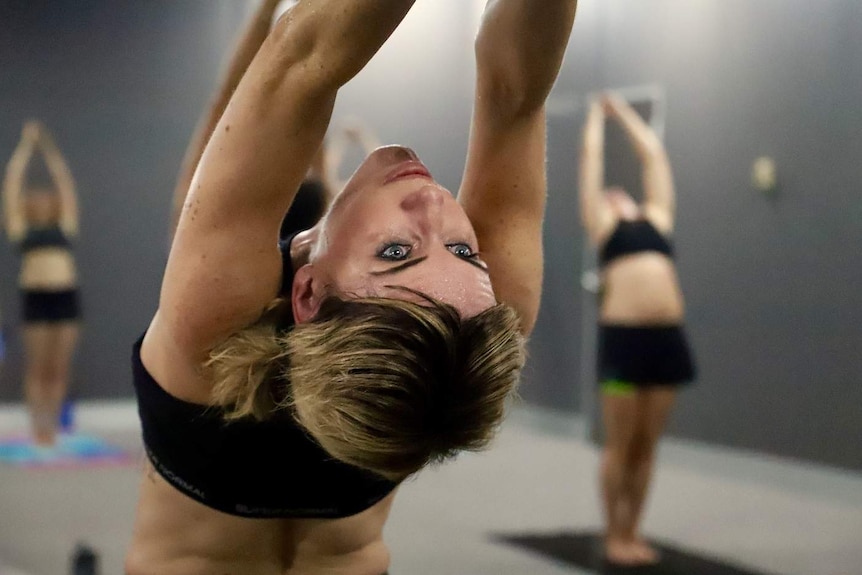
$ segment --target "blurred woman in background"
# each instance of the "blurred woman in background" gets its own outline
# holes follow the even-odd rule
[[[694,369],[683,327],[684,304],[673,259],[671,240],[675,211],[675,194],[670,163],[661,140],[628,103],[611,94],[591,103],[584,132],[580,176],[581,219],[592,244],[598,248],[602,275],[599,335],[598,379],[602,395],[605,440],[601,477],[606,523],[605,553],[609,562],[625,565],[649,564],[658,561],[658,553],[639,534],[639,524],[655,460],[656,447],[675,400],[677,387],[694,378]],[[638,204],[624,189],[604,187],[604,127],[606,115],[619,122],[641,159],[645,202]]]
[[[263,1],[239,47],[250,63],[236,83],[223,91],[229,102],[212,122],[189,183],[163,280],[159,309],[133,351],[133,373],[148,460],[126,569],[131,574],[381,575],[390,563],[382,532],[399,484],[429,464],[447,460],[460,451],[484,449],[498,430],[523,365],[523,343],[535,323],[542,285],[542,229],[545,200],[545,101],[558,74],[575,15],[576,0],[495,0],[488,3],[476,44],[477,86],[466,170],[457,199],[437,182],[411,149],[393,145],[373,151],[338,193],[320,223],[290,241],[278,242],[281,224],[322,143],[339,89],[364,67],[409,12],[414,0],[302,0],[266,35],[275,2]],[[379,90],[398,95],[397,77]]]
[[[63,156],[45,126],[39,122],[31,121],[25,124],[20,141],[7,167],[3,190],[4,219],[9,240],[18,245],[21,255],[21,265],[18,283],[22,294],[25,371],[24,393],[30,414],[33,439],[39,446],[51,446],[55,443],[62,406],[68,391],[73,354],[78,339],[80,318],[77,269],[71,243],[78,234],[79,219],[74,180]],[[42,151],[54,188],[26,187],[26,174],[29,163],[37,151]]]

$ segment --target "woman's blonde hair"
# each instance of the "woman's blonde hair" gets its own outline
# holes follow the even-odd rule
[[[454,307],[428,299],[427,305],[389,298],[341,299],[333,296],[325,301],[315,319],[286,331],[277,329],[288,309],[289,301],[274,302],[261,321],[228,339],[213,351],[208,366],[215,383],[212,402],[225,410],[228,419],[251,417],[262,419],[283,408],[290,409],[299,422],[331,456],[398,482],[430,463],[440,462],[463,450],[480,450],[489,444],[502,420],[508,401],[516,389],[524,359],[524,344],[515,310],[501,304],[464,320]]]

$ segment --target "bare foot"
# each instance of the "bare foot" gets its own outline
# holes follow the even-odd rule
[[[653,565],[659,562],[660,558],[659,552],[644,540],[640,539],[633,540],[628,539],[608,538],[605,543],[605,557],[608,562],[617,565],[628,567],[636,567]]]
[[[635,553],[636,553],[640,560],[640,565],[652,565],[658,563],[660,560],[660,552],[652,546],[644,539],[638,538],[633,543]]]
[[[605,557],[608,562],[616,565],[625,566],[635,566],[643,564],[637,550],[635,542],[629,540],[625,540],[613,538],[608,538],[605,542]]]
[[[51,431],[45,430],[39,430],[34,433],[33,441],[35,445],[39,447],[48,448],[53,448],[56,444],[56,434]]]
[[[57,422],[57,417],[52,414],[37,411],[31,414],[31,426],[33,442],[40,447],[52,447],[56,444]]]

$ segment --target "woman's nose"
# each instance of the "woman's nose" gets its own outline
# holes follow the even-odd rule
[[[408,195],[402,202],[402,208],[406,211],[414,214],[420,218],[421,224],[428,227],[428,231],[438,229],[442,223],[442,213],[445,197],[448,193],[437,186],[427,185],[417,190]]]

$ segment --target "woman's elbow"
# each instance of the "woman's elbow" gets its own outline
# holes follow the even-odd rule
[[[283,14],[275,24],[265,45],[266,49],[261,51],[262,57],[270,59],[270,66],[286,77],[290,76],[290,84],[304,83],[310,91],[336,90],[352,79],[361,68],[355,55],[355,46],[339,36],[336,42],[330,30],[331,25],[324,11],[316,11],[292,9]]]

